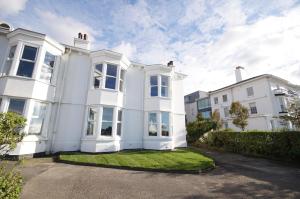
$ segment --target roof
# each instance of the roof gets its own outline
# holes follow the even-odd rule
[[[286,80],[276,76],[269,74],[264,74],[256,76],[240,81],[235,83],[221,88],[213,91],[209,91],[210,95],[212,93],[214,93],[227,89],[234,87],[238,85],[240,85],[254,80],[264,78],[273,78],[275,79],[283,82],[294,88],[300,89],[300,85],[293,84]]]

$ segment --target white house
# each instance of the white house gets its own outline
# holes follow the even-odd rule
[[[74,38],[74,46],[63,45],[43,34],[19,28],[14,30],[7,24],[3,23],[0,26],[0,59],[1,71],[0,82],[1,112],[13,111],[22,114],[27,120],[27,125],[24,130],[26,134],[25,138],[11,154],[16,155],[65,151],[106,152],[140,148],[160,150],[186,146],[186,139],[184,101],[182,83],[186,75],[176,72],[172,62],[167,65],[148,65],[131,62],[122,54],[108,50],[90,51],[89,42],[86,34],[79,33],[78,38]]]
[[[218,110],[224,123],[224,128],[230,128],[239,130],[236,126],[232,124],[232,119],[229,113],[231,102],[238,101],[249,109],[249,114],[248,125],[245,129],[251,130],[255,129],[262,130],[271,130],[283,128],[292,128],[291,124],[285,122],[277,117],[281,115],[288,114],[287,109],[291,100],[299,98],[300,92],[300,85],[295,85],[281,78],[269,74],[265,74],[243,80],[242,78],[243,68],[239,66],[235,69],[236,79],[236,83],[219,89],[214,91],[209,92],[211,101],[212,111]]]

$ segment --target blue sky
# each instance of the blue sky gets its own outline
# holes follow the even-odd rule
[[[177,71],[187,74],[188,78],[184,81],[185,94],[200,89],[210,91],[234,82],[234,68],[238,65],[245,66],[247,77],[266,73],[270,73],[281,77],[295,83],[300,84],[300,2],[293,0],[229,0],[191,0],[181,1],[169,0],[150,1],[142,0],[109,0],[105,1],[87,0],[76,1],[72,0],[0,0],[0,19],[12,24],[15,28],[20,27],[44,33],[63,43],[71,44],[78,32],[85,32],[89,34],[93,49],[110,49],[123,53],[132,60],[146,64],[157,63],[166,63],[170,60],[174,60]]]

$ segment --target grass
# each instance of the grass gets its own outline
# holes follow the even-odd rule
[[[174,151],[163,151],[147,150],[123,151],[114,153],[98,154],[90,154],[77,152],[67,153],[63,153],[59,155],[59,160],[65,162],[79,164],[96,165],[110,167],[115,167],[137,169],[153,170],[174,171],[193,171],[206,170],[214,167],[214,161],[211,159],[201,154],[197,151],[192,149],[178,149]]]

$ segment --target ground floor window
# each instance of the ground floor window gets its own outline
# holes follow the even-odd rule
[[[161,112],[161,135],[164,136],[169,136],[169,113],[167,112]]]
[[[103,107],[102,121],[101,130],[101,135],[104,136],[112,136],[113,117],[113,108]]]
[[[94,108],[90,107],[88,110],[88,114],[87,129],[86,135],[92,135],[94,134],[95,124],[97,111],[96,108]]]
[[[157,136],[158,130],[157,115],[157,113],[149,113],[149,126],[148,130],[149,132],[149,136]]]
[[[47,105],[48,104],[36,101],[34,103],[34,108],[29,127],[29,129],[28,133],[31,134],[40,134],[42,130],[43,125],[46,115],[46,113]]]
[[[19,99],[11,98],[9,101],[8,113],[9,112],[14,112],[19,114],[22,115],[24,114],[25,102],[27,101],[24,99]]]
[[[121,136],[122,122],[122,110],[118,110],[118,114],[117,125],[117,135],[120,136]]]
[[[148,116],[148,135],[151,136],[159,136],[157,135],[165,136],[169,136],[170,134],[170,113],[168,112],[161,112],[155,113],[157,112],[150,112]],[[161,127],[159,130],[159,126]]]

